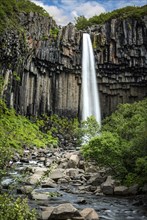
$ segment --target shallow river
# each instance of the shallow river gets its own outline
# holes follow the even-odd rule
[[[58,197],[52,197],[48,200],[43,201],[29,200],[31,206],[36,208],[39,209],[40,205],[50,206],[55,206],[60,204],[69,202],[73,204],[74,206],[80,210],[87,207],[94,208],[100,216],[100,220],[147,220],[147,207],[136,197],[129,197],[129,198],[101,196],[97,196],[89,194],[77,194],[76,191],[76,186],[75,188],[71,185],[72,190],[68,192],[67,191],[68,186],[64,185],[61,186],[57,188],[37,188],[35,191],[43,193],[56,192],[57,192],[61,195]],[[18,171],[14,171],[2,182],[9,183],[14,180],[12,180],[12,176],[18,176],[20,175]],[[16,168],[18,168],[15,170],[19,170],[19,168],[22,168],[29,164],[18,164]]]

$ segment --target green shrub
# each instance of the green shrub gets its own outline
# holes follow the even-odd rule
[[[145,100],[131,104],[121,104],[115,112],[104,120],[101,134],[97,137],[93,138],[85,145],[83,145],[81,149],[84,156],[89,159],[94,159],[100,166],[104,166],[109,167],[115,176],[122,180],[123,183],[129,184],[134,183],[138,183],[142,185],[147,182],[147,135],[147,120],[146,116],[147,112],[147,98]]]
[[[15,199],[12,197],[6,194],[4,195],[0,195],[0,220],[36,220],[37,218],[37,216],[35,210],[31,210],[28,205],[27,199],[25,199],[19,198]]]
[[[82,121],[80,125],[80,127],[77,127],[76,134],[78,138],[79,142],[79,144],[85,143],[91,139],[92,138],[98,135],[99,135],[100,131],[100,127],[94,116],[89,116],[91,117],[88,117],[86,121]]]

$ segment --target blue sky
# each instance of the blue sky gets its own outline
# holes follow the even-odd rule
[[[146,4],[147,4],[147,0],[30,0],[33,2],[43,7],[55,20],[58,25],[62,25],[62,26],[67,24],[70,22],[74,22],[76,16],[84,15],[87,18],[91,17],[95,15],[98,15],[104,12],[112,11],[112,10],[124,7],[129,5],[134,6],[142,6]]]

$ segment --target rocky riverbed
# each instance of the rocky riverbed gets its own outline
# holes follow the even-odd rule
[[[38,219],[43,220],[48,219],[52,219],[56,220],[60,219],[85,220],[95,220],[99,219],[102,220],[106,219],[111,220],[123,220],[127,219],[138,220],[147,220],[147,200],[145,194],[147,190],[145,185],[141,190],[143,194],[138,196],[139,188],[137,184],[129,188],[121,185],[110,176],[108,170],[104,169],[100,169],[95,164],[91,163],[85,162],[79,151],[73,150],[49,149],[38,149],[34,148],[30,150],[25,148],[23,156],[16,155],[13,162],[13,171],[1,182],[3,190],[7,190],[8,186],[13,185],[18,179],[22,180],[16,185],[12,191],[14,192],[16,196],[28,197],[30,206],[35,207],[39,215]]]

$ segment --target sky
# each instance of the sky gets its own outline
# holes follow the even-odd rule
[[[62,26],[66,25],[70,22],[74,23],[76,17],[80,16],[84,16],[87,18],[89,18],[95,15],[98,15],[102,13],[111,11],[120,8],[127,6],[142,6],[146,4],[147,4],[147,0],[30,0],[33,2],[38,5],[42,7],[53,17],[57,24]]]

